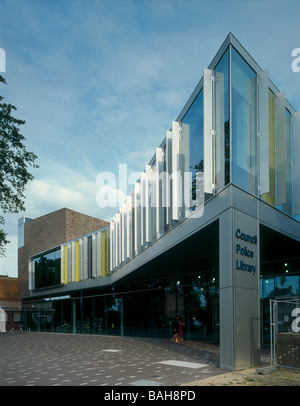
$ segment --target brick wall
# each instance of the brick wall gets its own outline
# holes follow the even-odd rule
[[[0,275],[0,304],[1,302],[2,301],[14,301],[18,300],[18,280],[19,279]]]
[[[80,213],[70,209],[65,208],[30,221],[24,224],[24,246],[18,249],[18,278],[19,282],[18,286],[20,299],[29,295],[28,282],[28,268],[29,258],[34,255],[55,247],[65,242],[76,238],[106,226],[110,224],[103,220]]]
[[[13,327],[16,331],[21,322],[22,321],[13,321],[17,317],[14,315],[18,314],[18,320],[21,320],[21,301],[18,297],[18,279],[5,276],[0,276],[0,308],[3,308],[6,314],[7,322],[5,323],[6,331],[10,331]]]

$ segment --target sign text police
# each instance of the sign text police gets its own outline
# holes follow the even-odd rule
[[[256,272],[256,265],[250,264],[248,262],[249,259],[253,259],[255,255],[255,250],[253,246],[257,246],[257,236],[249,234],[243,232],[237,227],[235,234],[237,241],[235,248],[235,254],[242,257],[240,260],[240,258],[236,259],[236,269],[251,272],[254,276]]]

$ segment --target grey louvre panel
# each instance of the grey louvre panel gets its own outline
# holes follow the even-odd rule
[[[213,193],[214,184],[213,177],[213,138],[213,105],[213,71],[208,69],[204,69],[203,74],[203,126],[204,148],[204,189],[205,193]]]
[[[258,75],[258,119],[259,159],[259,163],[260,175],[259,173],[260,184],[259,193],[264,194],[269,192],[269,88],[268,86],[269,82],[268,73],[268,69]]]
[[[278,205],[282,204],[286,202],[286,136],[285,113],[285,90],[276,95],[276,150],[277,172],[277,195],[276,204]]]
[[[300,152],[299,154],[300,148],[300,111],[294,114],[293,119],[293,169],[294,191],[294,215],[300,215]]]

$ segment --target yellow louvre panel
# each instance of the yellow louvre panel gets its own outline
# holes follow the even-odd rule
[[[100,277],[101,275],[101,233],[97,233],[97,237],[96,242],[97,248],[96,246],[97,254],[96,262],[97,272],[96,270],[97,277]]]
[[[101,276],[106,276],[107,274],[107,231],[105,231],[101,233]]]
[[[76,241],[75,244],[75,282],[79,281],[80,279],[80,258],[79,251],[80,253],[79,245],[79,241]]]
[[[65,284],[68,283],[68,247],[66,244],[64,247],[64,282]]]

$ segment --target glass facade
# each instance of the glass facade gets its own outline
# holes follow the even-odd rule
[[[219,86],[223,85],[222,86],[222,96],[224,100],[221,104],[223,110],[219,113],[220,117],[218,121],[218,105],[215,104],[215,126],[217,135],[224,137],[224,149],[218,148],[217,139],[218,139],[216,135],[215,158],[215,170],[216,176],[219,172],[223,173],[220,169],[224,166],[224,180],[222,183],[223,186],[228,184],[230,181],[230,128],[229,113],[230,113],[229,104],[229,48],[228,48],[218,63],[215,68],[215,72],[223,74],[223,80]],[[219,88],[216,85],[215,92],[216,94]],[[215,93],[215,101],[218,101],[218,97]],[[219,183],[217,178],[215,181],[218,187]],[[221,189],[217,187],[217,192]]]
[[[143,283],[124,285],[106,290],[105,295],[98,290],[78,292],[68,297],[49,298],[32,301],[28,305],[24,304],[25,324],[32,331],[50,331],[57,332],[119,335],[132,336],[172,337],[172,322],[177,313],[184,316],[186,324],[184,335],[186,339],[195,339],[219,341],[219,310],[218,301],[219,293],[217,272],[201,272],[196,275],[192,276],[151,280]]]
[[[61,280],[61,250],[57,248],[57,250],[44,254],[34,259],[34,275],[35,289],[37,289],[55,285],[60,284]]]
[[[268,344],[270,341],[270,299],[274,300],[289,299],[296,299],[300,297],[300,269],[299,242],[272,230],[264,226],[261,226],[260,235],[261,233],[261,259],[260,282],[261,314],[261,326],[262,342]]]
[[[219,192],[224,186],[230,182],[230,149],[229,126],[229,47],[224,53],[214,70],[215,77],[212,97],[214,110],[212,127],[215,129],[214,146],[213,145],[214,163],[213,174],[215,187],[214,192]],[[204,112],[203,87],[180,122],[189,125],[189,162],[193,180],[193,199],[195,199],[195,181],[197,172],[205,172],[204,155],[203,145],[204,143],[203,126],[204,128],[203,117]],[[206,199],[212,196],[207,195]]]
[[[255,195],[257,191],[257,139],[256,116],[256,73],[237,52],[233,47],[232,50],[232,73],[231,77],[232,83],[232,172],[232,183],[237,185]]]
[[[193,192],[192,199],[195,200],[196,198],[195,192],[196,172],[203,172],[204,166],[203,138],[203,92],[202,89],[196,97],[193,103],[184,117],[182,121],[185,124],[189,125],[189,134],[190,138],[189,149],[190,168],[189,168],[192,173],[192,178],[193,182],[192,186]]]
[[[266,344],[270,344],[270,299],[274,300],[295,299],[299,298],[300,292],[300,274],[299,259],[293,265],[293,261],[285,262],[279,262],[273,267],[278,269],[276,276],[274,276],[274,273],[268,276],[262,276],[260,284],[261,308],[262,343]],[[276,272],[275,268],[272,272]]]

